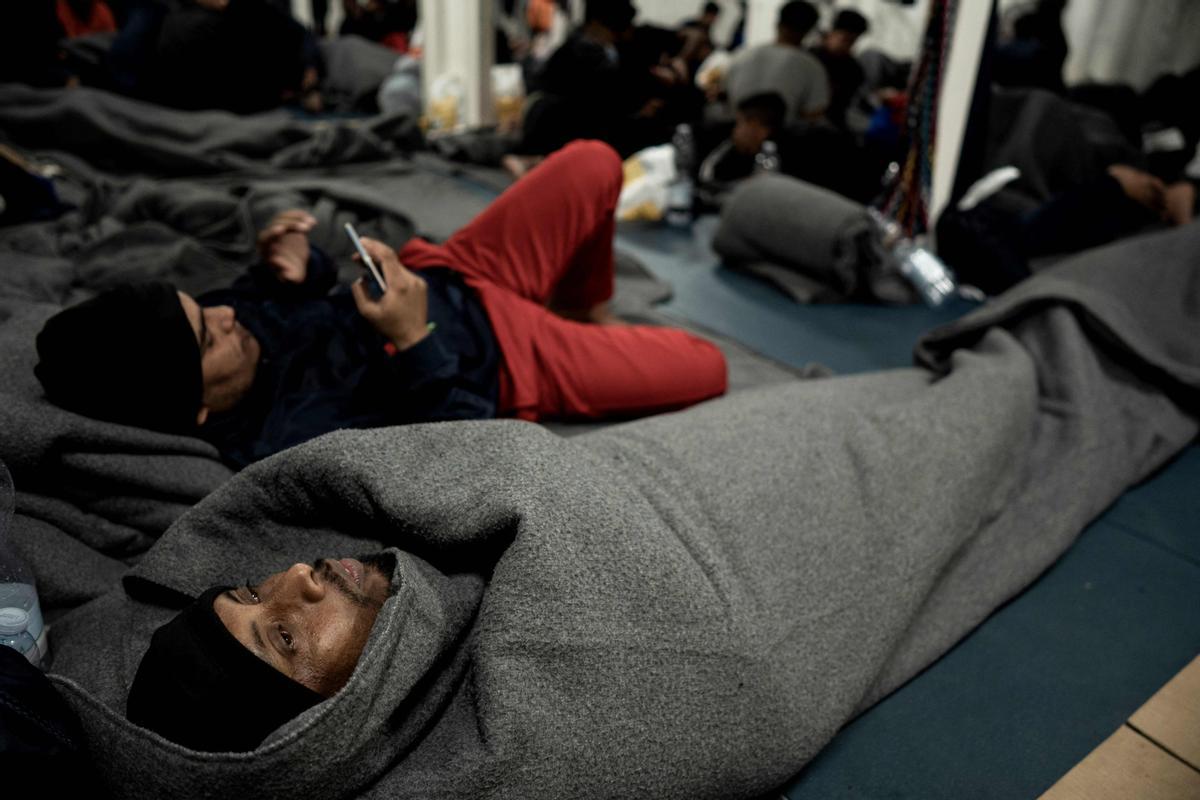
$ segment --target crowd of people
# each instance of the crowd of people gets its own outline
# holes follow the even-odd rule
[[[121,285],[49,318],[37,339],[37,377],[49,401],[88,417],[208,440],[235,469],[337,429],[504,416],[527,420],[625,418],[687,407],[726,392],[726,362],[715,345],[678,329],[620,323],[607,307],[614,290],[613,239],[624,157],[669,140],[683,124],[696,130],[695,176],[703,185],[730,186],[762,169],[766,151],[776,159],[773,169],[867,203],[879,193],[886,165],[899,157],[904,70],[867,69],[855,49],[871,22],[856,10],[841,9],[822,30],[816,6],[803,0],[781,5],[772,42],[743,47],[741,22],[725,48],[715,38],[722,7],[709,1],[675,29],[639,24],[632,0],[591,0],[578,27],[566,33],[561,2],[499,2],[497,34],[502,56],[523,65],[531,94],[507,165],[520,178],[491,206],[444,243],[363,241],[362,258],[377,261],[385,280],[336,288],[336,267],[307,237],[317,221],[304,208],[283,211],[259,234],[259,260],[233,285],[195,298],[166,283]],[[270,730],[344,687],[390,586],[378,564],[341,558],[272,575],[256,586],[213,588],[157,635],[129,696],[129,718],[199,749],[253,748]],[[290,4],[256,0],[32,0],[13,6],[0,52],[0,78],[49,87],[88,83],[179,108],[223,108],[244,114],[292,103],[313,113],[322,110],[320,38],[328,34],[326,0],[313,0],[311,29],[293,19]],[[989,293],[1028,276],[1030,258],[1099,244],[1154,220],[1180,226],[1195,217],[1195,186],[1180,170],[1138,159],[1131,146],[1074,185],[1057,185],[1050,200],[1019,212],[984,203],[952,211],[942,232],[946,257]],[[297,608],[324,600],[327,586],[356,635],[337,643],[337,664],[316,663],[323,680],[311,680],[267,657],[276,671],[259,669],[266,692],[291,693],[276,715],[238,741],[197,737],[195,724],[176,731],[178,715],[163,699],[190,692],[183,664],[205,670],[184,646],[202,630],[253,671],[254,618],[267,612],[317,631]],[[1101,108],[1109,94],[1071,91],[1062,80],[1061,2],[1045,2],[997,52],[996,79],[1010,86],[1032,87]],[[362,36],[400,53],[412,50],[417,5],[399,0],[346,0],[340,34]],[[103,59],[81,70],[62,42],[84,36],[109,36]],[[1200,135],[1193,103],[1173,122],[1193,150]],[[1186,90],[1200,80],[1196,71],[1181,79]]]
[[[713,33],[723,8],[711,1],[700,6],[698,16],[683,21],[675,30],[636,23],[638,8],[629,0],[587,3],[583,22],[544,63],[525,64],[530,93],[520,137],[503,163],[516,176],[573,137],[605,139],[625,157],[646,147],[669,141],[680,124],[693,128],[698,146],[693,174],[719,189],[751,174],[763,142],[772,141],[783,172],[867,202],[879,191],[879,174],[896,155],[897,137],[868,136],[867,125],[872,107],[903,88],[902,70],[893,70],[873,85],[851,50],[871,25],[863,15],[847,8],[838,12],[825,30],[818,30],[819,14],[813,4],[799,0],[783,4],[778,13],[773,42],[744,47],[745,3],[728,42],[718,43]]]
[[[313,113],[323,110],[321,88],[324,66],[318,41],[327,34],[328,0],[311,0],[312,26],[307,28],[294,18],[289,0],[32,0],[9,8],[0,38],[0,81],[13,81],[41,87],[91,85],[172,107],[187,109],[221,109],[248,114],[290,103]],[[358,35],[402,54],[408,52],[417,19],[417,0],[343,0],[339,35]],[[77,46],[81,36],[89,39],[89,47]]]

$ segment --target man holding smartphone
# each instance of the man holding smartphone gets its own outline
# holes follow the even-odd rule
[[[262,262],[230,287],[194,298],[165,283],[120,286],[50,318],[39,337],[37,375],[52,402],[87,416],[179,434],[198,435],[214,443],[230,463],[239,467],[334,429],[504,416],[530,420],[635,416],[680,408],[725,392],[726,363],[715,345],[677,329],[616,323],[607,308],[613,289],[613,214],[623,178],[619,156],[604,143],[580,141],[554,154],[442,245],[414,238],[398,250],[366,237],[361,243],[382,274],[387,290],[372,293],[363,277],[347,290],[335,288],[336,268],[306,239],[316,220],[302,210],[282,212],[260,235]]]

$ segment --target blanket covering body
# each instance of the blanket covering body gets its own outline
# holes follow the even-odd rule
[[[916,368],[785,384],[565,440],[531,424],[506,421],[442,424],[332,434],[253,465],[181,517],[117,589],[59,620],[54,680],[82,719],[106,782],[121,797],[695,797],[752,797],[776,787],[797,772],[849,718],[914,675],[1045,569],[1110,502],[1196,437],[1200,386],[1200,225],[1077,256],[921,341]],[[352,679],[342,692],[287,724],[250,754],[198,754],[164,741],[123,719],[125,695],[151,631],[173,614],[162,598],[277,571],[296,560],[356,553],[381,545],[397,549],[394,585]]]

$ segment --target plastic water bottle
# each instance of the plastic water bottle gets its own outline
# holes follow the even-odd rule
[[[33,578],[25,564],[16,554],[10,542],[14,502],[13,485],[6,467],[0,462],[0,645],[11,647],[24,655],[31,663],[40,666],[47,654],[47,635]]]
[[[695,158],[694,136],[690,124],[678,124],[672,139],[675,157],[676,174],[668,188],[667,207],[665,217],[669,225],[683,227],[690,225],[693,215],[693,187],[692,174]]]
[[[781,161],[776,143],[769,139],[764,141],[759,152],[755,155],[755,173],[779,173],[781,170]]]
[[[22,653],[33,665],[40,665],[46,650],[47,637],[35,587],[31,584],[21,583],[0,583],[0,645],[11,647]]]
[[[899,270],[904,277],[908,279],[928,306],[937,307],[943,304],[945,300],[956,293],[958,287],[951,271],[939,258],[918,242],[905,238],[897,244],[893,252]]]

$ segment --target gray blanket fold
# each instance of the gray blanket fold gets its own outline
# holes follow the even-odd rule
[[[244,116],[222,111],[180,112],[93,89],[38,90],[16,84],[0,84],[0,129],[16,143],[39,148],[56,147],[89,159],[93,164],[120,172],[151,172],[176,175],[215,174],[232,170],[264,171],[381,160],[418,145],[421,138],[414,119],[405,115],[338,122],[298,120],[282,110]]]
[[[754,797],[792,777],[850,717],[916,673],[1044,570],[1109,503],[1196,437],[1200,379],[1200,225],[1086,253],[924,340],[920,367],[770,387],[567,440],[519,422],[450,423],[332,434],[246,469],[179,519],[118,590],[62,618],[54,680],[81,716],[106,780],[120,796],[411,797]],[[171,614],[145,591],[157,585],[192,594],[209,585],[281,569],[295,560],[357,552],[378,545],[396,548],[400,566],[356,673],[342,692],[282,727],[251,755],[196,754],[165,742],[123,720],[124,696],[150,632]]]
[[[917,299],[910,286],[891,267],[865,207],[828,190],[797,179],[779,175],[760,175],[744,182],[730,196],[722,211],[720,225],[712,245],[727,265],[750,272],[773,283],[799,302],[833,302],[851,299],[872,299],[893,303],[910,303]]]

